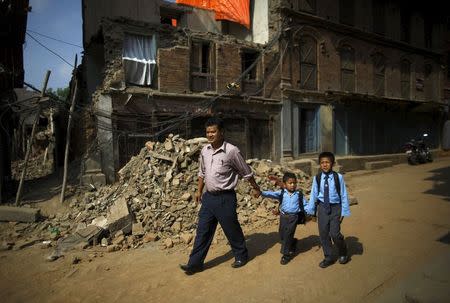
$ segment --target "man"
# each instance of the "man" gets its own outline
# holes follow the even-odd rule
[[[209,144],[205,145],[200,153],[198,180],[198,189],[195,196],[196,201],[201,204],[195,241],[188,263],[179,267],[187,274],[190,275],[203,270],[203,265],[210,246],[218,223],[220,224],[231,246],[235,259],[231,266],[237,268],[244,266],[248,260],[248,254],[243,233],[237,218],[236,210],[237,206],[236,194],[234,190],[240,177],[247,179],[253,188],[255,197],[259,197],[261,193],[259,186],[255,182],[251,168],[247,165],[238,148],[224,140],[223,131],[223,120],[213,117],[208,119],[205,125],[206,129],[206,134]],[[206,191],[202,194],[204,187]]]

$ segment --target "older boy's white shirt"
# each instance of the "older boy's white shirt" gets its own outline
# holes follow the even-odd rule
[[[339,180],[340,184],[341,194],[341,201],[339,201],[339,195],[337,194],[336,187],[334,183],[334,179],[331,174],[328,177],[329,186],[330,190],[330,203],[333,204],[341,202],[341,216],[350,216],[350,210],[347,191],[344,179],[342,175],[338,173]],[[316,179],[314,176],[309,202],[305,209],[306,213],[313,215],[315,211],[315,207],[316,207],[315,203],[317,199],[323,201],[323,191],[326,174],[322,173],[321,178],[321,191],[319,194]]]

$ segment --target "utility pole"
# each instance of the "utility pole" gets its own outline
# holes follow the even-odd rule
[[[32,147],[33,141],[35,134],[37,123],[38,123],[41,111],[41,104],[44,97],[48,82],[49,77],[51,72],[49,69],[46,73],[40,97],[38,101],[38,107],[35,119],[33,124],[32,129],[31,135],[28,141],[26,153],[24,163],[24,168],[23,168],[18,189],[16,194],[15,205],[19,206],[21,199],[23,185],[26,174],[28,162]]]
[[[78,82],[76,73],[77,59],[77,54],[75,57],[75,61],[73,73],[74,79],[74,88],[72,92],[72,96],[71,104],[69,112],[69,116],[68,121],[66,137],[65,155],[64,162],[64,169],[63,180],[60,198],[60,203],[63,203],[65,196],[65,192],[67,180],[68,162],[68,158],[70,142],[71,129],[72,119],[75,103],[78,92]]]

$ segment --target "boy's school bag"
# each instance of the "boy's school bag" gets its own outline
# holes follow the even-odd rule
[[[300,212],[298,213],[298,217],[297,224],[305,224],[306,222],[306,215],[303,204],[303,195],[302,191],[299,190],[299,204]],[[281,206],[283,201],[284,193],[285,189],[283,188],[281,191],[280,204],[280,208]]]

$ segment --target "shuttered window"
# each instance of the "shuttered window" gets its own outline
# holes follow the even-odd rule
[[[300,89],[317,90],[317,44],[315,40],[311,37],[305,36],[300,41],[299,52],[300,60]]]
[[[424,69],[424,88],[425,96],[426,100],[432,100],[435,96],[435,85],[433,77],[433,68],[432,64],[425,64]]]
[[[406,8],[401,10],[400,16],[401,26],[401,41],[408,43],[410,43],[411,31],[411,13],[408,8],[407,10]]]
[[[346,46],[341,49],[340,53],[341,63],[341,89],[344,91],[355,92],[355,52],[350,46]]]
[[[378,54],[375,54],[373,59],[374,77],[374,94],[378,96],[384,96],[385,94],[385,58],[382,54],[376,53]]]
[[[242,74],[250,68],[251,68],[242,80],[242,90],[249,94],[259,94],[261,91],[261,86],[260,77],[258,73],[260,68],[257,60],[259,56],[259,52],[252,50],[243,50],[241,55],[242,67]]]
[[[339,0],[339,19],[342,24],[346,24],[347,25],[352,26],[354,25],[355,13],[355,4],[354,0]]]
[[[211,91],[215,90],[215,51],[214,44],[208,41],[193,41],[191,47],[191,91]]]
[[[373,14],[372,13],[373,19],[373,31],[378,34],[384,35],[385,33],[386,18],[385,15],[385,6],[386,4],[384,0],[372,0],[372,4]]]
[[[292,0],[293,2],[294,9],[297,10],[314,14],[316,13],[316,0]]]
[[[411,71],[410,73],[411,66],[410,62],[406,60],[401,61],[401,94],[402,98],[409,99],[410,97],[411,83],[410,85],[411,79]]]

